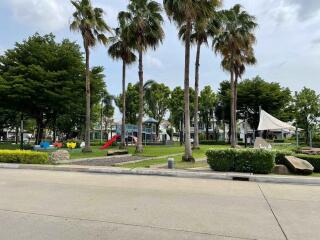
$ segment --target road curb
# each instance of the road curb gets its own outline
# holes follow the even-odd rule
[[[74,172],[101,173],[99,174],[119,174],[134,175],[157,176],[173,177],[190,178],[211,179],[224,180],[229,180],[250,181],[255,182],[278,183],[292,184],[313,185],[320,185],[320,178],[314,177],[305,177],[285,176],[263,175],[257,175],[241,173],[231,173],[205,172],[182,170],[152,169],[134,169],[111,167],[84,166],[68,165],[38,165],[16,164],[10,164],[2,163],[0,165],[0,169],[18,169],[41,170],[55,171]]]

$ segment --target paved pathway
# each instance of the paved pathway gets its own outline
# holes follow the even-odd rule
[[[320,186],[313,186],[268,184],[200,179],[191,179],[149,176],[113,175],[103,175],[97,174],[10,169],[0,169],[0,239],[21,240],[65,240],[94,240],[98,239],[119,240],[201,240],[250,239],[277,240],[287,239],[300,240],[319,239],[320,233]]]

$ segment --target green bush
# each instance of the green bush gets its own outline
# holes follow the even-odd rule
[[[45,164],[49,163],[48,158],[48,153],[30,151],[12,150],[0,150],[0,162],[3,163],[12,163],[31,164]]]
[[[298,155],[294,155],[297,157],[307,161],[314,167],[314,172],[320,172],[320,155],[316,155],[300,154],[296,154]]]
[[[199,143],[201,145],[226,145],[229,144],[223,141],[206,140],[200,140]]]
[[[236,153],[236,151],[232,149],[227,149],[225,150],[210,150],[206,152],[206,154],[208,161],[209,166],[210,164],[211,169],[218,171],[230,171],[234,170],[234,161]]]
[[[285,143],[285,140],[283,139],[276,139],[275,138],[274,143]]]
[[[284,150],[276,150],[272,152],[276,153],[275,154],[275,163],[279,165],[279,164],[284,165],[285,165],[286,161],[285,157],[288,156],[293,156],[294,154],[293,152]]]
[[[229,149],[225,150],[209,150],[206,154],[208,159],[208,163],[213,170],[218,171],[228,171],[245,172],[261,174],[266,174],[271,172],[274,166],[275,162],[275,152],[270,151],[266,150],[246,149]]]

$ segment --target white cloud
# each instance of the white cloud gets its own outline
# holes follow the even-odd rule
[[[152,56],[148,54],[147,56],[146,54],[145,61],[147,66],[149,67],[158,68],[156,69],[161,69],[163,67],[163,63],[162,62],[159,58]]]
[[[71,6],[69,1],[65,0],[4,0],[8,2],[7,3],[13,14],[14,19],[18,22],[32,28],[35,28],[36,30],[55,31],[60,30],[67,26],[69,21],[69,16],[71,16]]]

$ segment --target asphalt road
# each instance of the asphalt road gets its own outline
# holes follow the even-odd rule
[[[276,240],[289,239],[305,240],[312,239],[320,239],[320,186],[312,186],[271,184],[260,184],[249,182],[242,182],[145,176],[109,175],[80,173],[0,169],[0,240],[8,240],[94,240],[98,239],[115,240],[187,240],[264,239]]]

